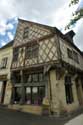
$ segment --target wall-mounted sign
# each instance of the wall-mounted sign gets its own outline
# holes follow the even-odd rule
[[[7,75],[0,75],[0,80],[7,80]]]

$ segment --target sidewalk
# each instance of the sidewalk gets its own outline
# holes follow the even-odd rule
[[[82,114],[77,117],[71,120],[67,123],[64,125],[83,125],[83,114]]]

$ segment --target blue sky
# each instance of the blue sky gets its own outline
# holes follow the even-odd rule
[[[57,0],[59,1],[54,0],[50,1],[50,0],[16,0],[0,0],[0,47],[4,45],[8,42],[12,40],[14,38],[18,22],[18,18],[22,18],[31,21],[29,20],[41,23],[48,25],[57,27],[59,29],[64,33],[68,32],[64,30],[65,27],[69,22],[72,17],[72,12],[77,10],[78,9],[83,8],[83,0],[79,0],[79,1],[78,5],[73,6],[69,8],[69,6],[70,0]],[[83,34],[83,19],[81,19],[73,26],[70,28],[73,29],[75,31],[76,35],[74,39],[75,44],[83,51],[83,44],[82,40]]]
[[[0,46],[2,46],[6,44],[8,42],[12,40],[13,40],[15,35],[18,22],[18,18],[17,17],[13,17],[15,18],[8,19],[4,21],[3,20],[0,26],[1,30],[0,31]]]

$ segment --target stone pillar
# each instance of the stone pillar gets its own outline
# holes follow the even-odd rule
[[[64,80],[66,73],[64,71],[60,70],[58,73],[59,77],[57,81],[58,83],[57,90],[59,103],[59,108],[60,114],[62,114],[66,113],[66,104],[67,106],[66,99],[65,86],[65,81]]]
[[[79,105],[78,97],[76,88],[75,79],[73,79],[72,82],[72,88],[74,103],[73,101],[74,108],[77,108]]]
[[[58,98],[57,85],[56,75],[56,71],[55,70],[51,70],[50,73],[50,85],[51,89],[50,87],[51,91],[51,97],[52,95],[51,100],[51,109],[53,112],[58,114],[59,112],[59,105]]]
[[[5,94],[4,103],[6,105],[10,104],[11,99],[12,89],[11,81],[9,79],[6,86]]]
[[[77,89],[78,93],[77,91],[79,103],[81,106],[83,103],[83,93],[82,89],[81,80],[79,78],[78,83],[78,91]]]

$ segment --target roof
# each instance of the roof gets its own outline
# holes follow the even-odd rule
[[[0,50],[10,47],[13,45],[14,41],[13,40],[9,42],[5,45],[0,48]]]
[[[63,34],[58,28],[46,25],[35,22],[30,21],[18,18],[20,19],[17,20],[30,23],[34,24],[45,27],[46,28],[52,31],[54,33],[58,33],[56,34],[60,35],[61,38],[65,40],[67,40],[65,41],[71,44],[71,46],[73,46],[83,57],[83,53],[74,43],[73,41],[72,43],[73,37],[75,34],[73,30],[69,31],[67,34]],[[72,39],[69,38],[69,34],[70,35]]]
[[[17,20],[24,22],[32,23],[33,24],[45,27],[46,28],[52,30],[54,30],[54,27],[46,25],[47,24],[43,24],[39,23],[26,20],[18,18],[20,19]]]

